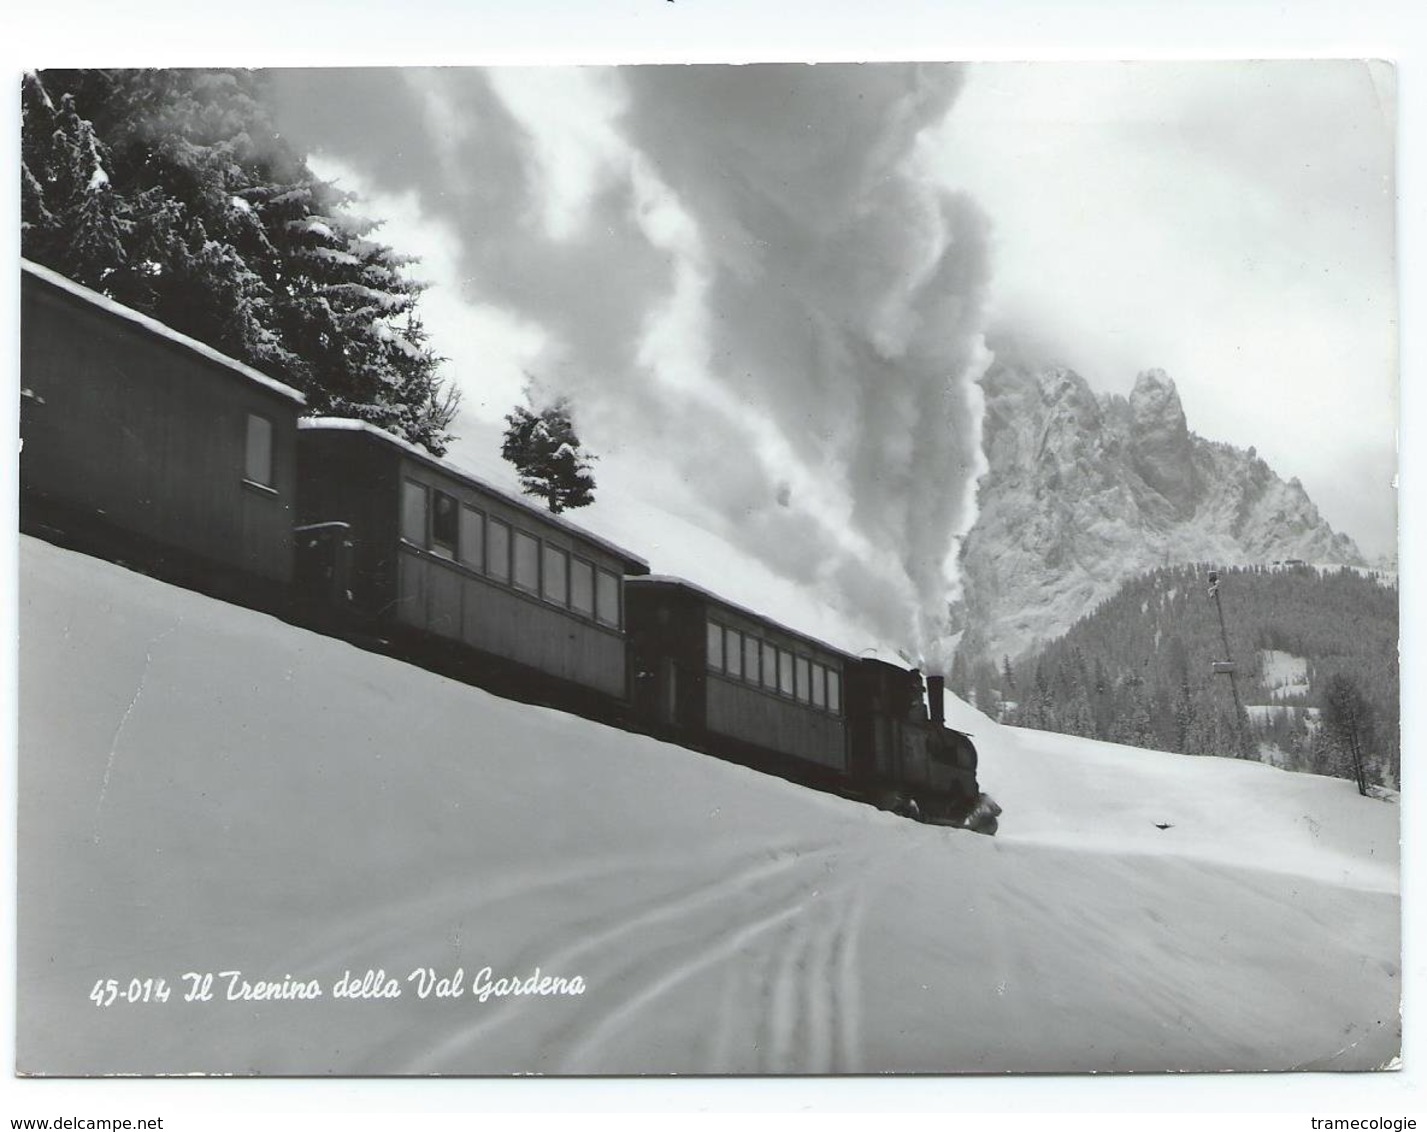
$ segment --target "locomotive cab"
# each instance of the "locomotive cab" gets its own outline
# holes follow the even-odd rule
[[[955,823],[973,810],[979,791],[976,778],[977,754],[969,736],[944,726],[944,678],[932,675],[923,685],[920,674],[877,659],[863,658],[850,667],[848,691],[852,774],[861,795],[889,808],[905,809],[916,799],[919,818]]]

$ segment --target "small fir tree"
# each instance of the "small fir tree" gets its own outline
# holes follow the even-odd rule
[[[543,498],[552,514],[585,506],[594,501],[595,482],[589,467],[596,458],[582,453],[580,442],[572,425],[568,400],[563,397],[540,411],[535,410],[531,390],[526,388],[527,405],[517,406],[506,418],[507,425],[501,455],[517,469],[525,493]]]

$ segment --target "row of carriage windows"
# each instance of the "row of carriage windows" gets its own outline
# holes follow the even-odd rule
[[[707,624],[707,663],[711,670],[836,714],[841,712],[841,677],[838,671],[806,657],[774,645],[756,636],[710,620]]]
[[[402,511],[402,539],[435,555],[456,562],[499,583],[506,584],[605,625],[620,628],[620,576],[462,502],[449,494],[412,480],[405,480]]]

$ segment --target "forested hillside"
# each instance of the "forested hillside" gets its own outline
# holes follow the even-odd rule
[[[1229,649],[1227,658],[1206,565],[1164,567],[1132,579],[1059,638],[1018,664],[956,661],[949,679],[954,689],[1003,722],[1168,751],[1263,758],[1296,769],[1353,777],[1349,732],[1360,745],[1368,781],[1396,786],[1400,768],[1398,648],[1398,595],[1395,577],[1346,568],[1325,570],[1304,565],[1244,567],[1219,570],[1219,591]],[[1243,711],[1237,713],[1229,675],[1214,672],[1213,664],[1232,657]]]

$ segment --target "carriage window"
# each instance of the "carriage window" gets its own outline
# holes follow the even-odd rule
[[[510,578],[510,528],[508,524],[492,517],[488,524],[487,571],[490,576],[502,582],[508,582]]]
[[[454,497],[442,491],[434,490],[432,496],[431,550],[444,558],[455,559],[457,550],[459,505]]]
[[[272,487],[274,482],[272,453],[273,447],[273,426],[271,421],[259,415],[250,413],[247,418],[245,465],[245,478],[253,483],[266,487]]]
[[[742,635],[737,631],[728,627],[725,631],[725,652],[726,672],[733,677],[742,677]]]
[[[770,689],[776,689],[777,683],[777,648],[766,642],[762,642],[762,687]]]
[[[811,693],[810,686],[811,681],[810,668],[810,660],[799,656],[796,660],[796,690],[797,698],[802,702],[806,703],[810,702]]]
[[[543,563],[542,592],[545,600],[563,606],[568,605],[567,580],[569,565],[569,556],[564,550],[546,545],[544,549]]]
[[[592,564],[576,558],[571,562],[570,589],[570,602],[573,609],[587,616],[594,616],[594,568]]]
[[[598,573],[596,600],[597,619],[601,622],[616,628],[620,627],[620,615],[619,596],[620,580],[616,575],[602,569]]]
[[[715,671],[723,671],[724,637],[722,627],[709,620],[706,624],[707,650],[707,659],[708,667]]]
[[[427,488],[422,484],[407,479],[403,485],[401,536],[404,540],[416,546],[425,548],[427,539]]]
[[[826,671],[822,665],[814,663],[811,667],[811,701],[814,707],[821,708],[826,707]]]
[[[827,672],[827,708],[834,713],[840,713],[840,674],[830,669]]]
[[[743,670],[745,678],[751,683],[755,684],[759,683],[759,673],[760,643],[757,638],[750,636],[744,636],[744,651]]]
[[[792,654],[780,649],[778,653],[779,669],[779,688],[782,693],[789,696],[794,694],[794,681],[793,658]]]
[[[479,571],[484,569],[484,515],[479,511],[463,504],[459,533],[460,561],[475,570]]]
[[[515,587],[535,593],[539,591],[539,543],[534,537],[525,532],[517,530],[514,534],[513,547],[513,578]]]

